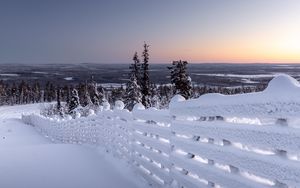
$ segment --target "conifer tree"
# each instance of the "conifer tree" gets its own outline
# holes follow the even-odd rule
[[[138,57],[137,52],[135,52],[133,59],[134,62],[130,65],[129,69],[131,70],[129,76],[130,77],[128,82],[127,84],[125,98],[125,108],[132,110],[134,105],[141,102],[142,100],[141,88],[140,87],[138,83],[140,72],[140,61]]]
[[[61,103],[61,90],[58,86],[57,91],[57,95],[56,93],[57,98],[57,102],[56,106],[57,114],[61,116],[62,118],[63,114],[63,111]]]
[[[187,61],[183,61],[179,60],[181,61],[173,61],[172,66],[173,67],[168,67],[171,71],[171,83],[174,84],[175,88],[175,94],[179,94],[186,98],[187,99],[191,98],[192,94],[191,78],[188,76],[186,68],[187,64],[188,64]]]
[[[74,88],[71,93],[71,96],[70,101],[68,105],[68,110],[71,115],[74,111],[80,104],[78,93],[78,91]]]
[[[142,55],[143,58],[142,69],[143,72],[142,73],[141,84],[142,100],[143,105],[147,108],[150,107],[150,86],[149,69],[149,45],[145,43],[144,44],[144,49]]]
[[[71,90],[70,92],[70,87],[67,85],[65,85],[62,90],[63,97],[62,95],[63,102],[64,100],[68,105],[70,101]]]
[[[33,91],[33,100],[34,104],[36,102],[41,102],[41,92],[40,85],[37,81],[35,84],[34,82]]]
[[[82,99],[82,105],[83,107],[90,106],[92,103],[89,92],[88,93],[88,88],[87,83],[86,81],[84,88],[82,97],[81,101]]]
[[[91,84],[89,86],[89,92],[91,96],[91,101],[93,104],[93,105],[97,107],[98,106],[103,102],[103,93],[98,91],[98,87],[97,83],[93,80],[93,75],[91,78]]]
[[[122,84],[121,86],[117,88],[113,88],[111,92],[111,96],[109,97],[111,97],[111,101],[109,102],[114,103],[115,103],[115,101],[119,100],[123,101],[125,99],[123,99],[125,91],[124,87],[123,86]]]
[[[157,85],[153,83],[152,85],[151,83],[151,94],[150,103],[151,107],[160,108],[159,94],[158,90]]]

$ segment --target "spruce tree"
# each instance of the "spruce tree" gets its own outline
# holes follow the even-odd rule
[[[97,83],[93,80],[93,75],[91,78],[91,84],[89,86],[89,91],[91,98],[91,102],[92,102],[94,106],[98,107],[101,103],[102,105],[103,99],[103,93],[98,91],[98,87]]]
[[[132,110],[134,105],[141,102],[142,100],[141,88],[140,87],[138,83],[139,79],[140,71],[140,61],[138,57],[137,52],[135,52],[133,59],[134,62],[130,65],[129,69],[131,70],[129,74],[129,80],[127,84],[125,98],[125,108],[129,109],[127,110]]]
[[[115,103],[115,101],[119,100],[123,101],[124,94],[126,91],[123,86],[122,84],[121,86],[117,88],[113,88],[111,92],[111,96],[109,97],[111,97],[111,101],[109,102],[114,103]]]
[[[159,94],[158,90],[157,85],[153,83],[152,85],[151,83],[151,96],[150,100],[151,104],[151,107],[160,108]]]
[[[33,102],[36,103],[37,102],[41,102],[41,95],[40,84],[37,82],[36,82],[33,87],[33,94],[34,94],[33,98]]]
[[[62,97],[63,101],[65,101],[68,105],[70,101],[71,90],[70,92],[70,87],[67,85],[65,85],[62,90],[63,96]]]
[[[17,98],[18,96],[17,87],[15,83],[14,82],[11,88],[11,95],[10,95],[11,97],[10,102],[11,100],[10,104],[12,105],[17,104]]]
[[[82,99],[82,105],[83,107],[90,106],[91,106],[92,103],[89,92],[88,91],[88,86],[86,81],[84,88],[82,97],[81,101]]]
[[[78,93],[78,91],[74,88],[71,93],[71,96],[70,101],[68,105],[68,111],[70,114],[74,113],[74,111],[80,104]]]
[[[142,99],[142,101],[143,105],[147,108],[150,107],[150,86],[149,69],[149,45],[145,43],[144,44],[144,49],[142,55],[143,59],[142,68],[143,73],[142,71],[141,85]]]
[[[61,116],[62,118],[63,114],[63,111],[61,103],[61,90],[58,86],[57,91],[57,95],[56,93],[57,98],[57,102],[56,106],[57,114]]]
[[[168,67],[171,71],[171,82],[175,87],[175,93],[173,94],[179,94],[186,98],[187,99],[191,98],[192,94],[191,78],[188,76],[187,71],[187,61],[183,61],[179,60],[181,61],[173,61],[172,65],[173,65],[172,67]]]

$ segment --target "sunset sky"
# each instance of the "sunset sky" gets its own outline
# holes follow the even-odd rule
[[[152,0],[59,0],[0,0],[0,63],[82,63],[86,62],[103,63],[127,63],[131,61],[132,56],[135,51],[141,52],[144,40],[150,44],[151,63],[168,63],[172,60],[183,59],[193,63],[211,63],[215,62],[238,63],[300,63],[300,0]]]

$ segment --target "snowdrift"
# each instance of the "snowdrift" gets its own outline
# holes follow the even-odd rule
[[[287,75],[279,75],[272,79],[265,90],[261,92],[232,95],[225,95],[213,93],[204,95],[196,99],[185,101],[178,101],[177,97],[171,102],[170,106],[171,113],[178,116],[186,115],[193,116],[230,116],[237,115],[247,117],[284,117],[288,116],[293,117],[299,115],[300,109],[300,86],[298,81]]]
[[[228,96],[217,94],[209,94],[193,100],[185,100],[180,96],[176,96],[172,99],[169,110],[144,109],[139,103],[132,112],[122,109],[120,104],[114,111],[107,109],[96,115],[70,120],[61,120],[51,119],[32,114],[23,116],[23,121],[34,126],[44,135],[54,142],[63,143],[81,144],[99,147],[103,147],[117,157],[127,161],[138,174],[142,176],[154,187],[226,187],[231,188],[284,187],[300,187],[300,130],[298,125],[300,109],[300,86],[296,80],[286,75],[279,75],[271,81],[265,91],[256,93]]]

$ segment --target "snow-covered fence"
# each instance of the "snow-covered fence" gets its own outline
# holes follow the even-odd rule
[[[300,93],[299,84],[291,78],[286,76],[280,76],[271,81],[266,91],[260,93],[229,96],[211,94],[203,96],[198,99],[185,101],[181,96],[174,97],[170,105],[170,110],[143,109],[140,105],[136,105],[132,113],[119,107],[114,110],[104,110],[96,115],[68,120],[53,120],[36,115],[23,116],[23,121],[34,126],[43,134],[56,142],[94,145],[103,147],[116,156],[125,160],[154,187],[226,187],[230,188],[259,187],[272,187],[277,188],[300,187],[300,130],[299,126],[300,102]]]
[[[171,119],[167,110],[158,110],[154,109],[140,110],[136,110],[132,113],[121,109],[116,109],[113,111],[109,110],[103,111],[94,116],[84,117],[77,119],[63,120],[47,118],[36,114],[27,115],[23,115],[22,118],[25,123],[32,125],[41,133],[56,143],[64,143],[90,145],[105,147],[106,150],[114,154],[116,157],[124,159],[133,167],[136,172],[141,175],[154,187],[161,187],[165,185],[170,185],[173,180],[169,173],[170,172],[171,162],[168,157],[171,151],[170,138],[171,133],[170,128],[170,123]]]
[[[199,187],[199,180],[213,187],[219,186],[226,187],[299,187],[300,183],[300,129],[291,127],[287,125],[276,124],[276,118],[268,120],[271,122],[267,124],[260,124],[257,120],[251,121],[240,116],[239,124],[238,122],[232,122],[233,118],[221,117],[223,118],[206,117],[208,118],[191,116],[185,118],[181,117],[172,121],[172,131],[174,134],[171,140],[173,147],[173,151],[171,155],[171,160],[178,170],[177,179],[181,184],[187,187]],[[239,116],[234,118],[237,121]],[[253,124],[245,123],[252,122]]]

